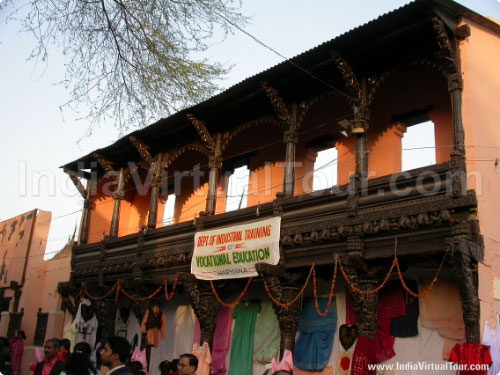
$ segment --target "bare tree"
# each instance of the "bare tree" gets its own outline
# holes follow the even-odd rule
[[[239,11],[241,4],[236,0],[26,0],[22,6],[14,0],[9,1],[15,8],[8,18],[20,20],[23,31],[31,32],[38,42],[30,57],[35,60],[46,60],[48,52],[48,46],[53,43],[61,48],[67,60],[64,84],[70,93],[71,100],[61,106],[79,109],[83,103],[86,109],[83,117],[90,120],[89,133],[96,123],[112,120],[121,131],[142,126],[209,97],[219,88],[213,81],[228,71],[218,62],[213,63],[201,58],[194,58],[193,54],[205,51],[214,37],[224,38],[233,26],[246,24],[247,19]],[[21,7],[27,7],[27,16],[20,18]]]

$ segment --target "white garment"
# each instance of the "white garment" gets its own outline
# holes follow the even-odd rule
[[[409,363],[415,364],[415,366],[427,366],[427,369],[409,370],[379,372],[376,374],[381,374],[385,373],[407,375],[455,375],[455,371],[451,370],[444,370],[434,371],[430,368],[430,364],[443,365],[448,361],[442,359],[442,348],[444,339],[437,331],[423,327],[418,318],[418,336],[406,338],[402,338],[396,337],[393,347],[396,355],[390,359],[380,364],[395,364],[405,365]]]
[[[191,353],[193,342],[195,315],[193,309],[186,300],[179,298],[171,301],[161,307],[161,309],[165,316],[165,339],[159,341],[158,348],[151,347],[151,355],[149,369],[150,375],[161,375],[158,366],[162,361],[166,360],[170,361],[186,353]]]
[[[339,339],[339,329],[341,325],[346,324],[346,297],[345,292],[342,290],[335,293],[335,298],[337,314],[337,320],[336,331],[334,336],[334,340],[331,354],[328,361],[327,366],[333,366],[333,368],[336,368],[338,359],[338,353],[345,350],[342,346]],[[355,343],[349,348],[348,352],[354,352]]]
[[[500,322],[496,324],[496,328],[494,330],[490,329],[488,321],[486,320],[484,325],[483,334],[482,344],[490,346],[490,352],[492,359],[492,366],[489,368],[488,375],[497,375],[500,371]]]
[[[82,303],[88,306],[90,305],[90,301],[86,299],[82,299],[82,301],[79,306],[74,322],[76,326],[77,331],[75,337],[75,344],[82,341],[87,342],[91,347],[93,351],[96,343],[96,335],[97,333],[98,323],[95,313],[87,322],[83,319],[81,311]]]

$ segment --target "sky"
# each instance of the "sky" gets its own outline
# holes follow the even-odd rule
[[[88,121],[79,119],[79,114],[66,110],[62,112],[59,106],[69,100],[69,96],[63,85],[58,85],[64,75],[64,57],[56,47],[51,48],[47,62],[37,65],[26,60],[35,44],[31,35],[19,33],[19,24],[5,21],[9,8],[0,10],[0,156],[2,162],[0,172],[0,222],[36,208],[53,212],[46,252],[46,257],[50,257],[62,248],[79,223],[83,200],[70,180],[59,167],[96,149],[107,146],[122,136],[111,124],[100,124],[91,135],[87,135]],[[410,2],[403,0],[352,0],[348,1],[332,0],[243,0],[242,12],[251,18],[245,30],[287,58],[297,55],[368,21]],[[231,72],[218,84],[223,88],[227,88],[247,78],[283,61],[283,59],[237,30],[224,41],[212,45],[205,55],[208,59],[222,62],[232,66]],[[460,0],[459,3],[483,15],[500,19],[500,0]]]

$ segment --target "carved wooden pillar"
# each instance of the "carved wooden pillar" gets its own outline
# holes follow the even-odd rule
[[[471,257],[466,240],[460,239],[454,239],[455,248],[453,252],[453,260],[456,278],[460,294],[464,320],[466,331],[466,342],[480,343],[480,326],[479,322],[480,316],[480,307],[478,295],[478,286],[477,261]]]
[[[378,294],[360,294],[347,285],[346,292],[352,304],[353,310],[356,312],[357,320],[356,324],[360,335],[374,339],[377,326]],[[379,277],[370,272],[366,272],[368,268],[361,255],[354,253],[343,257],[344,269],[349,278],[351,283],[356,287],[364,291],[372,290],[376,288],[380,283]],[[354,239],[350,242],[360,242]]]
[[[113,300],[106,299],[102,300],[97,300],[92,302],[99,325],[101,335],[100,340],[101,342],[107,338],[115,334],[115,323],[117,307]],[[104,294],[104,291],[100,293],[100,294]]]
[[[212,350],[213,346],[213,342],[216,325],[216,319],[219,309],[219,305],[212,291],[208,282],[198,280],[191,274],[184,273],[179,275],[179,279],[181,280],[189,298],[194,311],[198,319],[200,324],[201,338],[200,343],[207,342]]]
[[[354,117],[354,121],[351,121],[352,131],[356,136],[356,174],[363,179],[367,178],[368,174],[368,145],[367,134],[369,114],[366,91],[366,80],[362,80],[359,96],[359,102],[353,105]]]
[[[119,223],[120,209],[121,200],[123,199],[124,175],[124,170],[122,167],[119,172],[118,183],[117,187],[113,195],[114,202],[114,206],[110,229],[110,237],[116,237],[118,234]]]
[[[214,148],[211,153],[209,157],[209,177],[207,198],[205,211],[210,215],[214,213],[216,208],[217,181],[218,181],[220,170],[222,168],[221,145],[221,134],[219,133],[214,135]]]
[[[289,273],[285,272],[281,266],[276,266],[264,263],[258,263],[255,268],[259,274],[265,281],[271,293],[280,303],[285,304],[293,300],[299,293],[302,285],[298,282],[303,275]],[[280,358],[282,357],[284,350],[290,350],[293,354],[299,316],[301,309],[300,298],[296,302],[289,307],[278,306],[273,303],[273,307],[278,318],[281,336],[280,341]]]
[[[292,104],[291,109],[291,114],[289,123],[287,128],[284,133],[284,141],[286,145],[285,165],[284,188],[284,193],[286,197],[293,196],[294,192],[295,178],[295,164],[296,146],[298,142],[298,133],[297,114],[298,110],[297,108],[297,104]]]
[[[464,131],[462,119],[462,98],[463,84],[462,77],[460,72],[449,74],[448,79],[448,88],[451,97],[453,130],[454,138],[455,151],[465,154],[464,140]]]
[[[151,229],[155,229],[157,224],[158,202],[161,184],[162,164],[162,154],[158,154],[155,159],[155,162],[153,163],[154,173],[154,177],[152,181],[151,190],[150,202],[149,207],[148,222],[147,227]]]
[[[86,194],[84,202],[80,225],[79,242],[85,244],[88,240],[89,224],[90,214],[90,210],[92,206],[92,188],[91,184],[93,183],[90,179],[87,182],[87,187]]]

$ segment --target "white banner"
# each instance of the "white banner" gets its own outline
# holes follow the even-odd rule
[[[281,217],[274,217],[269,219],[213,230],[197,232],[194,239],[194,251],[191,266],[191,272],[197,279],[208,280],[242,278],[258,275],[255,269],[255,264],[261,262],[277,265],[279,258],[279,245]]]

